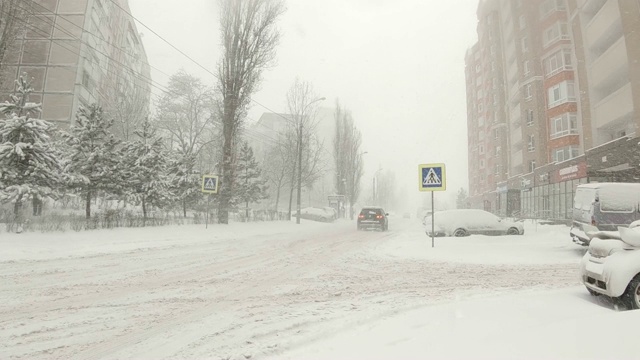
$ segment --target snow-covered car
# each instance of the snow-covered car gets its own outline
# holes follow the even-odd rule
[[[640,309],[640,221],[635,221],[627,228],[619,226],[618,231],[600,231],[597,227],[585,225],[585,232],[590,239],[588,251],[581,260],[580,269],[582,281],[591,295],[603,295],[620,300],[628,309]]]
[[[336,214],[334,209],[329,207],[321,208],[310,207],[301,209],[301,218],[303,219],[322,222],[333,222],[336,218]]]
[[[377,229],[381,231],[387,231],[389,224],[388,220],[389,214],[383,208],[374,206],[362,208],[358,216],[357,221],[357,230],[372,229]]]
[[[501,218],[487,211],[474,209],[460,209],[454,210],[439,211],[435,213],[434,222],[434,236],[454,236],[458,237],[467,236],[472,234],[493,235],[520,235],[524,234],[524,229],[522,224],[509,221]],[[432,217],[428,216],[424,218],[425,231],[428,236],[431,236],[432,222]]]

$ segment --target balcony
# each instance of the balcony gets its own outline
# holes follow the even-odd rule
[[[616,81],[616,79],[623,77],[627,78],[628,60],[626,44],[624,37],[620,37],[617,41],[598,58],[593,62],[590,68],[591,84],[593,88],[602,89],[609,87],[611,80]]]
[[[633,112],[633,104],[631,87],[631,83],[627,83],[627,84],[605,98],[594,106],[594,118],[596,122],[596,127],[600,128],[605,127],[619,119],[629,115]]]
[[[590,45],[589,48],[592,53],[595,52],[596,57],[605,50],[616,40],[619,38],[614,35],[619,32],[621,35],[621,25],[620,12],[617,1],[610,0],[606,2],[593,18],[587,25],[586,30],[586,35],[587,41]]]

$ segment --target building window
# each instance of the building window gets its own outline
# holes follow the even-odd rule
[[[568,102],[573,102],[576,100],[575,95],[574,81],[564,81],[548,89],[548,108],[552,108],[561,104]]]
[[[476,65],[475,69],[477,73],[481,71],[481,64],[476,64]]]
[[[497,94],[493,94],[493,104],[496,105],[498,104],[498,96]]]
[[[496,65],[495,61],[492,61],[491,64],[491,70],[494,71],[496,70]]]
[[[530,62],[529,60],[525,60],[523,64],[524,74],[527,75],[529,74],[531,70],[530,67]]]
[[[534,112],[532,109],[528,109],[526,115],[527,123],[526,121],[527,126],[533,126],[534,124]]]
[[[496,146],[495,151],[495,156],[497,159],[500,155],[501,151],[501,146]]]
[[[495,164],[495,175],[498,176],[500,175],[500,164]]]
[[[557,22],[545,30],[543,34],[543,38],[544,46],[546,47],[560,40],[565,40],[569,39],[568,28],[567,23],[561,22]]]
[[[577,115],[574,113],[566,113],[559,116],[551,119],[550,123],[551,125],[551,131],[550,138],[553,139],[568,135],[573,135],[578,134],[577,119]]]
[[[485,162],[484,159],[480,159],[479,165],[482,170],[485,166]]]
[[[562,148],[554,150],[552,154],[552,161],[555,162],[561,162],[569,160],[574,158],[578,156],[579,154],[579,150],[577,146],[567,146]]]
[[[92,89],[91,88],[91,80],[90,75],[88,71],[84,70],[83,72],[82,81],[82,85],[88,90]]]
[[[526,36],[521,39],[521,48],[523,53],[528,51],[528,40]]]
[[[480,116],[478,119],[478,126],[484,126],[485,122],[485,120],[483,116]]]
[[[478,112],[481,113],[484,111],[483,105],[482,101],[481,103],[478,103],[477,109],[478,107]]]
[[[544,60],[545,74],[546,78],[552,76],[560,72],[565,70],[569,70],[573,69],[572,62],[572,55],[570,49],[563,49],[556,52]]]
[[[520,28],[521,30],[525,29],[526,25],[526,20],[524,15],[521,15],[519,18],[519,22]]]
[[[494,140],[498,140],[499,138],[499,129],[495,128],[497,129],[494,129]]]
[[[531,134],[531,135],[528,136],[528,151],[531,152],[535,151],[535,136]]]
[[[479,145],[479,154],[482,155],[485,153],[484,145]]]
[[[482,83],[482,77],[480,76],[476,78],[476,86],[480,86]]]
[[[525,100],[531,100],[532,98],[532,86],[531,84],[527,84],[526,86],[525,84]]]
[[[547,17],[547,16],[556,11],[562,10],[566,9],[565,8],[564,0],[546,0],[541,4],[540,9],[540,17],[543,18]]]
[[[534,172],[536,165],[536,161],[534,160],[530,160],[529,163],[529,172]]]

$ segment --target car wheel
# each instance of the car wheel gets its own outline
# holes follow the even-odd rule
[[[590,295],[593,296],[600,296],[601,294],[587,287],[587,289]]]
[[[467,231],[463,229],[456,229],[453,234],[453,236],[458,237],[464,237],[468,235]]]
[[[518,229],[516,228],[509,228],[507,232],[508,235],[519,235],[520,233]]]
[[[632,279],[628,285],[626,290],[620,298],[622,302],[627,308],[631,310],[636,309],[640,309],[640,273]]]

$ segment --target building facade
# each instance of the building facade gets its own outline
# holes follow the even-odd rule
[[[25,73],[32,79],[33,92],[30,101],[42,103],[42,118],[56,123],[62,128],[72,126],[78,106],[99,103],[107,112],[122,106],[122,99],[129,98],[135,93],[135,101],[148,107],[151,91],[150,69],[144,48],[129,9],[127,0],[33,0],[22,3],[28,14],[23,35],[16,44],[15,51],[10,52],[4,64],[5,71],[3,75],[9,80]],[[5,93],[12,91],[12,81],[5,81],[6,88],[1,90]]]
[[[627,139],[635,137],[640,123],[640,56],[640,2],[620,0],[486,0],[480,2],[478,9],[478,41],[466,54],[469,147],[470,205],[507,216],[524,216],[561,219],[570,218],[573,195],[576,185],[590,181],[635,181],[628,157],[632,156]],[[506,156],[492,155],[503,162],[504,173],[491,177],[484,175],[479,167],[485,160],[478,149],[481,145],[486,149],[506,149]],[[488,115],[499,122],[504,117],[503,131],[476,127],[477,122],[482,122],[481,115],[473,110],[479,108],[490,109]],[[477,93],[478,72],[473,72],[479,58],[491,63],[491,71],[482,73],[483,83],[494,83],[489,92]],[[608,154],[602,157],[603,145]],[[623,176],[615,171],[626,171]],[[612,148],[612,142],[621,148]]]

